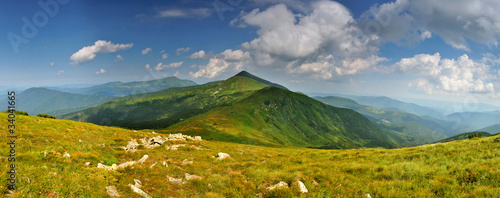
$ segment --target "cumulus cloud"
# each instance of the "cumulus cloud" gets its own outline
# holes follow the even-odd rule
[[[163,18],[206,18],[211,16],[212,14],[212,10],[208,8],[197,8],[195,9],[171,9],[163,10],[159,11],[157,16]]]
[[[144,55],[145,55],[152,51],[152,49],[151,48],[147,48],[143,50],[142,50],[141,54]]]
[[[151,69],[150,64],[146,64],[145,67],[147,69]]]
[[[245,52],[241,50],[234,50],[228,49],[223,52],[214,56],[214,57],[210,59],[208,64],[199,66],[199,70],[196,72],[190,72],[190,75],[194,78],[198,78],[202,77],[207,78],[213,78],[220,75],[228,70],[237,71],[241,70],[250,59],[250,55],[249,52]]]
[[[64,70],[59,70],[57,73],[57,75],[60,75],[64,73]]]
[[[177,62],[165,65],[166,64],[161,63],[157,64],[158,65],[154,68],[157,72],[158,71],[165,69],[176,68],[182,65],[183,64],[182,60],[181,62]],[[148,64],[147,66],[149,66]]]
[[[210,58],[214,56],[211,52],[207,53],[203,50],[199,50],[201,51],[196,52],[191,55],[190,56],[191,59],[206,59]]]
[[[498,40],[500,37],[500,11],[500,1],[494,0],[441,0],[437,1],[431,0],[397,0],[397,1],[372,7],[362,18],[369,19],[377,19],[378,26],[377,36],[380,36],[381,40],[387,42],[412,42],[431,37],[431,32],[442,38],[444,42],[458,49],[469,50],[469,46],[466,39],[470,39],[476,42],[489,45],[498,45]]]
[[[115,62],[120,62],[124,60],[124,59],[121,55],[117,55],[114,61]]]
[[[52,62],[51,61],[50,66],[55,66],[55,64],[56,63]]]
[[[378,38],[364,36],[347,8],[338,3],[330,1],[319,1],[311,4],[311,11],[306,14],[295,14],[282,3],[271,7],[266,10],[255,9],[240,16],[239,22],[251,26],[258,27],[258,38],[242,44],[243,50],[251,52],[252,63],[259,66],[272,67],[283,70],[289,73],[297,73],[325,79],[331,78],[335,75],[352,75],[374,67],[376,63],[387,59],[375,56],[379,51],[378,44]],[[367,62],[367,65],[360,65]]]
[[[81,49],[77,52],[73,54],[69,59],[73,61],[72,64],[78,64],[88,62],[94,60],[97,55],[99,54],[103,54],[112,53],[122,50],[126,50],[132,47],[134,43],[124,44],[114,44],[109,41],[99,40],[95,42],[95,44],[91,46],[87,46]]]
[[[435,93],[454,93],[458,94],[467,93],[494,93],[494,84],[485,82],[488,78],[490,66],[481,61],[475,61],[471,59],[465,54],[461,56],[456,60],[452,59],[441,58],[440,53],[433,54],[435,55],[425,54],[418,54],[411,58],[405,58],[392,66],[397,71],[407,74],[412,74],[421,77],[415,84],[410,84],[410,86],[414,86],[430,94]]]
[[[167,59],[168,58],[168,54],[166,53],[162,55],[162,59]]]
[[[95,72],[96,75],[101,74],[103,74],[107,72],[106,70],[102,69],[98,70],[100,71]]]
[[[190,51],[190,48],[188,47],[184,48],[178,48],[176,51],[176,53],[179,57],[180,54],[185,53]]]

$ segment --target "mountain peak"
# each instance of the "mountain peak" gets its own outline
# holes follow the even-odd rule
[[[283,89],[288,90],[287,88],[279,84],[274,83],[261,78],[254,75],[244,70],[235,75],[236,76],[238,76],[250,78],[259,82],[265,84],[269,86],[271,86]]]

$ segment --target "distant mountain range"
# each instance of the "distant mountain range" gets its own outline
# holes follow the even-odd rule
[[[497,124],[487,127],[477,130],[478,131],[482,131],[487,132],[493,134],[495,134],[500,133],[500,124]]]
[[[370,96],[345,96],[348,98],[352,99],[360,104],[374,107],[378,109],[391,111],[395,111],[404,112],[421,116],[426,116],[441,119],[443,118],[443,114],[435,109],[428,107],[420,106],[412,103],[408,103],[404,102],[394,99],[386,97]]]
[[[477,130],[494,125],[499,124],[500,124],[500,111],[489,111],[485,112],[460,112],[451,114],[446,116],[447,119],[452,121],[454,122],[456,127],[461,129],[463,131],[470,131]]]
[[[381,110],[370,106],[362,105],[350,99],[336,96],[331,96],[327,97],[316,97],[314,98],[332,106],[351,109],[360,113],[373,122],[378,123],[380,127],[392,134],[393,138],[397,139],[400,144],[407,146],[414,146],[433,142],[445,138],[450,135],[454,135],[453,131],[448,130],[450,123],[432,118],[428,117],[419,117],[419,116],[404,112]]]
[[[470,135],[474,135],[482,137],[488,137],[493,135],[487,132],[481,131],[474,131],[476,132],[471,132],[463,133],[438,141],[437,142],[441,143],[445,142],[449,142],[459,140],[468,139]]]
[[[63,110],[73,109],[84,108],[115,98],[112,96],[100,95],[96,94],[90,95],[76,94],[64,92],[42,88],[30,88],[20,93],[16,94],[16,109],[19,110],[29,112],[27,113],[31,115],[44,114],[52,114],[55,112],[59,111],[66,112]],[[3,97],[0,101],[3,104],[7,104],[7,99]]]
[[[392,148],[400,146],[389,135],[368,119],[353,110],[328,106],[301,93],[295,93],[281,88],[275,84],[246,73],[241,73],[226,80],[213,82],[202,85],[178,88],[171,88],[162,91],[118,98],[102,105],[66,115],[62,118],[89,122],[104,125],[110,125],[138,129],[150,128],[183,133],[201,135],[205,138],[243,143],[271,145],[281,145],[320,148],[342,148],[381,147]]]
[[[88,87],[78,88],[51,88],[54,89],[61,89],[61,91],[89,95],[96,94],[113,96],[118,97],[136,94],[153,92],[162,90],[173,87],[178,87],[193,86],[197,84],[192,81],[188,80],[179,79],[176,77],[167,77],[167,78],[151,80],[149,81],[141,81],[127,82],[125,83],[117,81],[118,82],[110,82],[105,84]]]

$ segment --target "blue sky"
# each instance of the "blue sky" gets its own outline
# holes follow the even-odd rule
[[[433,1],[429,0],[367,1],[230,0],[200,1],[192,0],[170,1],[108,1],[43,0],[39,1],[2,1],[0,16],[0,34],[4,35],[0,41],[0,90],[44,86],[53,86],[73,84],[96,84],[114,81],[136,81],[173,76],[201,83],[225,79],[242,70],[246,70],[258,76],[284,85],[295,91],[310,93],[332,93],[366,95],[382,95],[398,98],[408,97],[460,101],[473,98],[485,103],[499,104],[500,91],[500,52],[498,45],[500,34],[500,3],[492,0],[453,0]]]

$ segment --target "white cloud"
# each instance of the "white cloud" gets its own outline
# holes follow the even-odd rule
[[[173,76],[178,77],[180,74],[179,70],[178,72],[177,70],[173,75]]]
[[[429,94],[436,93],[454,93],[458,94],[469,93],[494,93],[494,87],[492,83],[485,83],[485,81],[489,79],[488,76],[490,66],[481,61],[475,61],[471,59],[465,54],[461,56],[456,60],[452,59],[441,58],[440,53],[433,54],[435,55],[425,54],[418,54],[411,58],[405,58],[392,66],[398,71],[407,74],[412,74],[421,77],[415,85],[418,88],[423,90]]]
[[[147,69],[151,69],[150,64],[146,64],[145,67]]]
[[[144,55],[145,55],[152,51],[152,49],[151,48],[147,48],[143,50],[142,50],[141,54]]]
[[[198,8],[194,9],[170,9],[159,11],[157,16],[163,18],[206,18],[211,16],[212,14],[212,10],[208,8]]]
[[[418,41],[418,38],[429,38],[430,32],[435,34],[442,38],[444,42],[458,49],[470,50],[466,38],[470,39],[476,42],[496,46],[500,37],[500,5],[500,1],[494,0],[441,0],[437,1],[433,0],[397,0],[397,1],[372,7],[369,12],[365,14],[365,18],[371,17],[381,19],[378,27],[380,27],[378,36],[385,42],[400,42],[405,40],[410,42]]]
[[[55,66],[55,64],[56,63],[52,62],[51,61],[50,66]]]
[[[210,58],[214,56],[211,52],[207,53],[203,50],[199,50],[201,51],[196,52],[191,55],[190,56],[191,59],[206,59]]]
[[[124,59],[121,55],[117,55],[114,61],[115,62],[120,62],[124,60]]]
[[[60,75],[64,73],[64,70],[59,70],[57,73],[57,75]]]
[[[252,63],[259,66],[273,67],[291,74],[295,73],[308,75],[315,78],[329,79],[336,75],[352,75],[372,68],[377,63],[387,59],[375,56],[378,52],[378,38],[364,36],[347,8],[338,3],[330,1],[319,1],[312,4],[310,13],[304,14],[295,14],[283,4],[273,6],[263,11],[255,9],[249,13],[241,15],[239,22],[247,25],[259,27],[257,33],[259,37],[251,41],[242,44],[242,48],[251,53]],[[365,66],[361,63],[371,63]]]
[[[190,51],[190,48],[188,47],[184,48],[178,48],[176,51],[176,53],[179,57],[180,54],[185,53]]]
[[[162,55],[162,59],[167,59],[168,58],[168,54],[166,53]]]
[[[232,69],[232,71],[237,71],[241,70],[244,66],[250,59],[250,54],[241,50],[234,50],[228,49],[223,52],[219,54],[215,55],[215,57],[209,59],[209,63],[206,65],[199,66],[199,70],[196,72],[190,72],[190,75],[194,78],[198,78],[202,77],[207,78],[213,78],[220,75],[220,74],[225,72],[229,69]]]
[[[95,42],[95,44],[91,46],[87,46],[81,49],[77,52],[73,54],[69,59],[73,61],[72,64],[78,64],[88,62],[94,60],[97,55],[98,54],[102,54],[113,53],[122,50],[126,50],[132,47],[134,43],[124,44],[113,44],[109,41],[99,40]]]
[[[177,62],[166,65],[162,64],[164,63],[160,63],[154,68],[157,72],[158,71],[165,69],[176,68],[182,65],[183,64],[182,60],[181,62]]]
[[[161,50],[160,53],[161,54],[165,53],[165,50]]]
[[[107,72],[106,70],[102,69],[98,70],[100,71],[95,72],[96,75],[101,74],[103,74]]]

